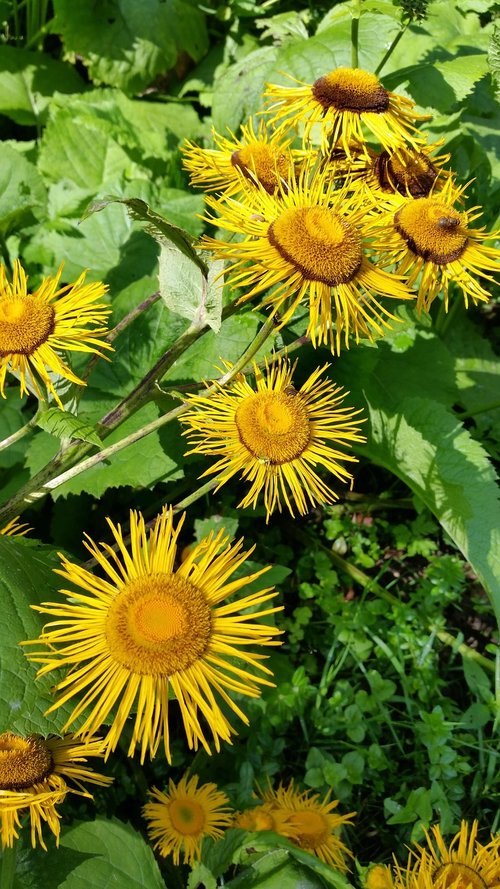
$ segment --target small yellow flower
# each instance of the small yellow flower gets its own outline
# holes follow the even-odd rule
[[[228,797],[213,783],[198,785],[198,775],[188,779],[185,775],[177,785],[170,778],[168,792],[163,792],[154,787],[150,793],[150,801],[143,808],[143,813],[148,823],[148,835],[163,857],[172,854],[174,865],[179,865],[182,852],[184,864],[192,865],[200,857],[202,841],[206,837],[220,839],[223,835],[224,830],[231,826],[233,816],[228,804]]]
[[[451,155],[446,154],[430,157],[441,143],[431,145],[422,144],[417,147],[400,148],[397,154],[391,154],[386,151],[379,153],[372,153],[365,178],[367,185],[374,191],[397,193],[409,198],[418,198],[427,197],[431,192],[435,193],[443,188],[451,173],[442,169],[449,160]]]
[[[100,282],[85,284],[85,272],[74,283],[58,288],[62,266],[54,277],[47,277],[33,294],[28,290],[27,277],[20,263],[15,260],[12,284],[7,279],[4,265],[0,266],[0,394],[5,397],[5,383],[7,371],[17,375],[20,383],[20,396],[33,391],[40,400],[44,398],[43,388],[63,407],[49,373],[57,374],[76,384],[86,385],[63,360],[60,353],[65,351],[90,352],[103,356],[100,350],[113,348],[104,339],[108,329],[104,325],[111,311],[110,307],[99,301],[108,288]]]
[[[9,521],[0,531],[0,536],[23,536],[27,534],[31,529],[27,523],[19,523],[18,520],[21,517],[18,515]]]
[[[274,809],[271,803],[263,803],[235,814],[233,826],[251,832],[272,831],[283,836],[288,836],[286,831],[287,827],[287,815],[279,810]]]
[[[417,851],[412,850],[406,868],[396,863],[394,870],[394,889],[497,889],[500,881],[500,836],[483,845],[477,841],[478,822],[474,820],[470,826],[466,821],[462,821],[460,829],[447,846],[438,825],[433,826],[426,834],[427,847],[417,845]]]
[[[189,141],[185,142],[183,149],[184,155],[183,165],[190,173],[190,181],[193,186],[200,187],[207,191],[223,191],[227,197],[240,193],[246,185],[250,187],[258,181],[269,194],[273,194],[280,182],[286,182],[293,167],[293,155],[289,148],[290,140],[284,140],[281,136],[274,134],[270,136],[263,121],[260,121],[256,134],[252,118],[248,123],[241,126],[241,139],[231,134],[231,138],[224,137],[214,130],[212,134],[216,149],[204,149]]]
[[[23,815],[28,815],[31,827],[31,843],[34,848],[38,844],[46,850],[42,832],[44,822],[54,835],[58,845],[60,830],[58,806],[63,803],[68,792],[92,798],[82,782],[103,786],[109,785],[114,780],[96,773],[85,764],[88,756],[102,757],[102,745],[98,739],[89,740],[86,744],[78,743],[71,735],[64,738],[51,737],[44,740],[40,735],[29,735],[24,738],[7,730],[0,735],[0,826],[2,847],[12,847],[14,840],[18,838]],[[72,781],[76,787],[71,786]]]
[[[391,870],[387,865],[377,864],[373,864],[366,871],[364,879],[364,889],[393,889],[393,880]]]
[[[316,369],[299,389],[295,389],[292,382],[296,364],[292,366],[287,359],[277,359],[263,372],[254,364],[255,387],[242,374],[227,387],[219,386],[215,394],[188,396],[193,409],[182,416],[182,422],[188,426],[186,434],[194,447],[187,453],[200,453],[221,458],[203,474],[219,475],[218,489],[236,474],[251,486],[238,505],[255,508],[262,495],[268,518],[276,509],[281,511],[283,502],[293,517],[295,508],[302,516],[314,505],[334,502],[339,497],[318,475],[316,467],[323,467],[344,482],[352,482],[352,475],[343,464],[356,461],[355,457],[339,449],[365,440],[359,431],[359,410],[340,406],[346,394],[327,379],[320,378],[329,365]]]
[[[380,240],[375,244],[385,256],[385,260],[396,264],[399,273],[408,276],[408,285],[418,287],[417,310],[428,312],[435,298],[442,292],[446,309],[448,308],[449,286],[452,281],[462,291],[466,307],[470,298],[475,303],[488,300],[490,295],[477,279],[476,275],[488,281],[494,280],[492,273],[500,270],[500,250],[482,243],[499,236],[500,232],[487,233],[483,228],[470,228],[471,223],[481,215],[477,207],[470,210],[458,209],[453,205],[461,201],[466,187],[457,188],[450,178],[439,193],[412,200],[396,197],[384,207],[378,219],[372,218],[373,232]]]
[[[40,639],[24,643],[40,646],[29,658],[42,665],[39,676],[66,666],[68,674],[54,684],[59,696],[49,713],[76,697],[74,709],[66,723],[64,731],[85,713],[86,717],[76,735],[85,739],[109,720],[111,724],[103,743],[106,758],[116,747],[128,717],[134,721],[129,756],[140,745],[142,762],[148,752],[153,759],[163,738],[165,753],[170,762],[169,725],[170,696],[176,698],[190,748],[197,749],[199,742],[211,754],[199,713],[203,715],[218,751],[222,740],[230,742],[234,730],[227,716],[231,710],[247,724],[248,720],[230,694],[259,697],[262,685],[274,684],[251,670],[273,676],[261,663],[265,656],[248,650],[249,645],[269,646],[282,644],[273,638],[281,631],[259,620],[282,609],[263,605],[276,595],[270,587],[236,600],[234,596],[268,569],[231,579],[253,550],[242,552],[243,541],[230,545],[223,529],[199,542],[176,570],[177,544],[185,514],[174,529],[172,508],[159,515],[148,535],[143,517],[130,511],[130,550],[125,545],[121,528],[108,520],[119,554],[108,544],[97,545],[88,536],[85,546],[104,573],[100,577],[61,556],[62,568],[56,570],[73,588],[61,590],[67,601],[32,606],[55,619],[44,626]]]
[[[271,806],[271,810],[286,816],[286,822],[280,831],[301,848],[338,870],[345,872],[349,869],[345,861],[346,856],[353,855],[339,837],[339,830],[344,824],[351,823],[354,812],[344,815],[334,813],[339,801],[330,799],[330,790],[322,800],[319,794],[311,794],[307,791],[301,792],[295,789],[293,779],[287,787],[281,786],[276,790],[270,788],[262,794],[264,804]]]
[[[272,84],[267,85],[264,96],[271,101],[268,110],[271,115],[270,123],[277,127],[278,134],[293,127],[303,128],[304,145],[314,140],[313,127],[320,125],[320,148],[326,156],[334,148],[341,147],[349,156],[353,142],[365,146],[367,132],[371,134],[384,149],[392,154],[407,143],[411,145],[418,141],[415,122],[419,120],[428,120],[429,116],[418,115],[414,111],[415,103],[406,97],[387,91],[375,75],[358,68],[339,67],[320,77],[311,84],[291,78],[296,85],[289,87]]]
[[[281,189],[271,196],[262,187],[246,192],[243,200],[207,198],[207,203],[219,214],[207,217],[220,228],[245,235],[241,242],[204,237],[202,245],[214,251],[215,257],[231,261],[226,279],[230,285],[249,290],[239,300],[244,302],[259,294],[266,293],[260,304],[281,314],[280,327],[288,322],[299,305],[307,298],[309,302],[309,321],[307,332],[314,345],[324,343],[339,353],[342,339],[348,348],[350,333],[358,340],[361,335],[373,340],[373,334],[382,335],[394,317],[377,297],[408,300],[412,298],[401,277],[389,273],[371,260],[371,245],[365,234],[366,224],[375,210],[359,192],[335,191],[335,182],[326,169],[310,180],[304,167],[298,179],[291,179],[286,190]]]

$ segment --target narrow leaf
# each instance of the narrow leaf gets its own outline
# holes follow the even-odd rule
[[[101,447],[103,443],[100,437],[93,426],[80,419],[71,413],[54,408],[50,408],[41,413],[37,418],[37,425],[49,433],[61,439],[79,440],[91,443]]]

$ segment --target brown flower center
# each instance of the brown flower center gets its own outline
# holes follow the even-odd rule
[[[359,69],[341,67],[316,80],[312,86],[312,95],[325,111],[332,108],[338,111],[385,113],[389,107],[389,94],[382,86],[375,75]]]
[[[187,669],[206,653],[211,635],[211,615],[210,608],[202,591],[192,583],[175,574],[150,574],[129,581],[110,605],[106,622],[106,636],[110,653],[114,659],[137,675],[167,676]]]
[[[292,836],[301,847],[307,849],[316,849],[328,840],[330,833],[330,828],[328,823],[322,815],[318,812],[305,810],[291,813],[288,819],[288,823]]]
[[[467,231],[463,224],[463,216],[453,208],[432,198],[418,198],[406,204],[395,214],[394,219],[395,228],[405,240],[412,251],[427,261],[431,261],[437,264],[445,264],[460,258],[468,243]]]
[[[232,153],[231,163],[242,171],[246,178],[252,181],[257,178],[267,192],[273,194],[281,179],[286,179],[288,175],[290,166],[288,158],[284,153],[275,150],[267,143],[254,143]]]
[[[20,791],[42,782],[51,774],[54,767],[52,755],[44,740],[32,735],[22,738],[10,732],[0,734],[0,790]]]
[[[55,312],[51,306],[30,295],[22,296],[9,296],[0,297],[0,357],[5,357],[12,354],[31,355],[43,344],[54,331],[55,323]]]
[[[294,395],[283,392],[261,391],[244,399],[236,409],[235,420],[241,442],[253,456],[265,463],[280,465],[290,462],[299,457],[309,444],[311,433],[307,409],[299,393]]]
[[[457,862],[449,862],[438,867],[433,874],[432,881],[434,886],[439,886],[439,889],[473,889],[487,889],[487,885],[477,871],[468,865]]]
[[[168,804],[168,812],[174,829],[182,836],[195,836],[201,834],[205,825],[205,813],[201,804],[193,799],[175,799]]]
[[[269,227],[267,236],[271,245],[308,280],[318,281],[333,286],[348,282],[355,276],[360,267],[362,259],[361,237],[357,230],[331,209],[323,207],[287,208]]]
[[[374,161],[373,168],[382,189],[392,192],[396,191],[405,196],[409,194],[414,198],[427,197],[438,175],[436,168],[425,154],[420,152],[413,152],[400,149],[399,153],[390,155],[388,151],[383,151]]]

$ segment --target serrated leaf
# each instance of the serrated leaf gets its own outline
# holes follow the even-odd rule
[[[50,408],[37,415],[37,425],[46,431],[60,439],[66,438],[70,440],[79,440],[91,443],[100,447],[104,444],[94,427],[77,417],[73,414],[56,408]]]
[[[55,677],[46,676],[35,680],[37,666],[29,662],[25,654],[26,648],[21,648],[19,644],[23,640],[37,639],[45,621],[43,616],[32,610],[30,606],[55,597],[57,602],[60,582],[52,567],[59,567],[59,561],[54,550],[47,546],[38,546],[10,538],[0,538],[0,600],[2,604],[2,620],[0,624],[0,730],[10,729],[21,734],[36,732],[41,734],[58,733],[71,712],[71,707],[64,706],[48,716],[44,716],[44,712],[54,701],[51,690]]]
[[[197,265],[206,276],[207,268],[205,264],[200,258],[193,246],[193,238],[186,231],[171,223],[158,214],[151,210],[145,201],[135,198],[122,198],[110,196],[101,200],[93,201],[88,207],[83,217],[84,219],[93,213],[100,212],[112,203],[119,203],[125,205],[133,218],[147,224],[147,230],[161,243],[170,242],[193,263]]]
[[[47,53],[39,53],[3,44],[0,47],[0,113],[10,118],[22,126],[32,126],[40,122],[45,116],[46,109],[54,92],[77,93],[85,89],[85,85],[74,67],[65,62],[55,60]]]
[[[206,275],[201,271],[200,267],[172,244],[162,244],[159,261],[159,287],[161,296],[168,308],[177,314],[201,325],[208,324],[217,334],[221,326],[223,283],[222,273],[224,265],[221,260],[210,262],[206,265],[207,271]]]
[[[500,91],[500,27],[495,25],[488,50],[488,65],[494,81],[496,94],[498,95]]]
[[[0,142],[0,232],[4,238],[10,234],[43,219],[46,215],[47,201],[47,194],[43,180],[35,166],[13,148]]]
[[[88,67],[92,80],[121,88],[130,93],[139,92],[151,83],[157,75],[174,67],[179,52],[185,51],[197,62],[206,51],[208,44],[204,15],[194,4],[181,0],[144,0],[139,4],[134,0],[104,0],[104,2],[75,4],[70,0],[54,0],[58,32],[62,34],[66,50],[82,56]]]
[[[112,887],[132,889],[166,889],[152,850],[142,836],[129,825],[118,820],[99,817],[92,821],[81,822],[67,829],[63,827],[59,849],[49,835],[46,852],[40,848],[24,851],[17,868],[17,876],[20,881],[28,872],[32,881],[29,889],[66,889],[108,889]]]

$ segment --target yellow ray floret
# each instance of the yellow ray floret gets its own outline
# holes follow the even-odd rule
[[[315,139],[314,127],[319,127],[319,142],[321,150],[326,155],[333,149],[341,147],[349,156],[353,142],[365,147],[367,133],[388,152],[393,153],[406,144],[415,145],[420,138],[414,122],[430,118],[414,112],[415,103],[406,97],[387,91],[374,74],[357,68],[339,67],[320,77],[311,84],[290,78],[295,84],[289,87],[272,84],[267,85],[263,96],[269,100],[270,123],[276,127],[278,134],[295,128],[302,132],[304,144],[308,144]]]
[[[231,579],[253,550],[242,552],[243,541],[230,545],[223,529],[199,542],[176,570],[177,541],[184,519],[183,515],[175,529],[171,507],[159,516],[148,533],[142,515],[130,511],[130,549],[125,546],[122,530],[108,519],[118,553],[108,544],[97,545],[88,536],[85,545],[102,571],[102,578],[61,556],[63,568],[56,570],[73,588],[60,591],[67,599],[59,603],[45,603],[35,609],[55,619],[44,626],[40,639],[24,643],[39,646],[29,659],[44,665],[38,675],[67,667],[66,675],[54,685],[59,697],[49,712],[72,700],[75,706],[63,730],[86,716],[76,735],[85,739],[106,723],[110,726],[103,743],[106,756],[116,748],[128,717],[133,724],[129,755],[139,746],[143,762],[147,753],[154,758],[161,741],[170,762],[169,723],[169,697],[177,700],[189,747],[197,749],[199,742],[209,754],[211,750],[206,737],[208,727],[217,751],[221,740],[230,742],[234,730],[226,713],[230,709],[245,722],[249,722],[231,695],[259,697],[262,685],[272,685],[270,671],[260,663],[266,656],[247,650],[249,646],[269,646],[281,644],[273,638],[281,631],[261,621],[281,609],[263,605],[276,595],[270,587],[237,599],[232,598],[268,569]]]
[[[343,872],[349,870],[345,858],[353,855],[340,838],[339,833],[342,826],[351,822],[355,812],[343,815],[334,812],[340,801],[330,799],[330,790],[323,799],[317,794],[295,789],[293,779],[287,787],[280,785],[277,790],[269,788],[262,793],[263,803],[271,808],[272,813],[277,812],[286,819],[281,825],[280,832],[301,848],[319,858],[327,864]]]
[[[182,852],[184,864],[192,865],[200,858],[202,842],[205,837],[210,837],[216,840],[222,837],[225,829],[232,825],[232,811],[228,806],[228,798],[214,783],[198,784],[199,777],[195,775],[188,779],[185,775],[176,785],[171,778],[166,792],[154,788],[149,792],[150,800],[143,808],[143,814],[148,823],[148,836],[162,856],[172,855],[174,865],[179,866]]]
[[[419,311],[429,311],[431,304],[441,292],[444,296],[444,306],[448,309],[450,282],[462,291],[466,308],[470,299],[475,304],[489,299],[490,295],[477,278],[494,281],[494,272],[500,271],[500,249],[482,243],[500,236],[500,231],[487,233],[484,228],[471,228],[471,223],[481,215],[479,208],[457,209],[455,205],[462,202],[465,187],[458,188],[450,178],[439,193],[413,200],[396,197],[384,206],[378,219],[372,219],[375,244],[385,256],[386,261],[396,263],[399,273],[408,276],[408,284],[418,290],[417,307]]]
[[[277,134],[270,135],[263,121],[260,122],[256,133],[252,119],[246,124],[242,125],[240,139],[230,132],[230,138],[220,135],[214,129],[212,135],[216,148],[212,149],[202,148],[189,141],[185,142],[183,148],[183,166],[190,172],[190,181],[193,186],[202,188],[206,191],[219,191],[231,196],[239,193],[258,182],[270,194],[274,193],[280,182],[286,183],[292,170],[295,156],[302,158],[304,152],[292,152],[289,147],[290,141]]]
[[[5,397],[6,372],[14,373],[19,380],[21,396],[32,391],[42,400],[46,392],[51,394],[60,407],[63,407],[50,374],[56,374],[76,384],[85,385],[62,358],[61,352],[70,351],[95,353],[102,356],[101,350],[113,348],[104,339],[108,329],[104,325],[111,311],[110,307],[99,301],[108,288],[100,282],[85,284],[85,272],[73,283],[59,288],[62,265],[55,276],[45,278],[40,286],[32,293],[28,290],[28,280],[20,262],[15,260],[12,283],[8,281],[4,266],[0,266],[0,394]]]
[[[30,822],[32,847],[39,845],[46,850],[42,832],[44,823],[52,831],[58,845],[60,830],[58,806],[63,803],[69,791],[92,799],[85,787],[85,782],[102,786],[109,785],[113,779],[97,774],[85,764],[88,756],[102,757],[102,745],[99,739],[91,739],[85,744],[76,741],[72,735],[62,738],[51,737],[46,739],[34,734],[25,737],[6,731],[0,735],[0,826],[2,847],[12,847],[14,840],[18,838],[24,816]]]
[[[286,324],[300,304],[307,298],[309,303],[309,321],[307,331],[314,345],[324,343],[338,354],[342,340],[347,348],[351,334],[358,340],[362,336],[372,339],[383,334],[394,317],[378,298],[407,299],[412,298],[401,277],[389,273],[371,260],[370,243],[365,234],[366,224],[375,211],[358,192],[335,191],[334,184],[324,172],[314,177],[311,183],[305,169],[297,180],[291,180],[288,187],[270,195],[261,187],[246,193],[244,201],[207,199],[207,203],[217,212],[209,219],[224,230],[245,235],[240,242],[204,238],[202,245],[211,248],[218,258],[229,260],[227,281],[230,285],[249,290],[241,298],[242,302],[264,293],[261,304],[281,314],[280,326]]]
[[[219,487],[236,475],[250,487],[238,507],[255,507],[262,496],[268,519],[276,509],[281,511],[283,504],[293,516],[295,511],[302,515],[314,506],[333,502],[339,497],[318,474],[317,468],[322,467],[344,482],[352,483],[352,476],[344,464],[356,462],[356,458],[342,449],[351,447],[352,443],[365,441],[359,429],[361,411],[341,406],[347,393],[322,376],[327,371],[328,365],[316,369],[299,389],[293,387],[293,377],[296,366],[285,359],[278,359],[262,371],[254,364],[255,386],[241,374],[229,387],[219,386],[215,394],[189,396],[194,409],[183,415],[182,422],[188,426],[186,434],[194,447],[189,452],[216,456],[220,459],[203,474],[219,476]]]
[[[18,520],[21,517],[18,515],[9,521],[0,531],[0,536],[23,536],[27,534],[31,529],[27,523],[19,523]]]
[[[404,868],[396,862],[394,868],[394,889],[497,889],[500,877],[500,836],[492,838],[485,846],[477,840],[478,822],[474,821],[470,825],[462,820],[459,831],[447,846],[444,840],[439,826],[435,825],[426,834],[426,846],[417,845],[416,850],[412,850],[407,864]]]

